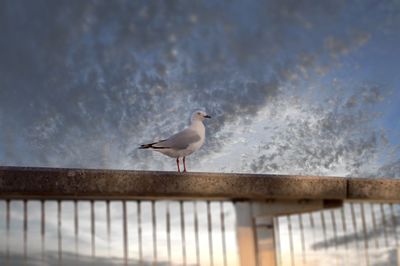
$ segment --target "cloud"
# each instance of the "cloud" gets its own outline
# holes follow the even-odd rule
[[[354,50],[359,48],[366,44],[372,35],[369,32],[357,31],[348,36],[344,37],[331,36],[327,36],[324,41],[324,46],[327,51],[329,51],[331,57],[335,58],[339,56],[347,55]]]
[[[388,162],[380,167],[378,170],[378,175],[383,177],[392,178],[400,178],[400,160],[395,160],[397,161]]]
[[[259,140],[263,143],[258,145],[258,155],[250,164],[245,163],[243,167],[248,167],[254,172],[266,172],[296,174],[341,175],[364,176],[381,175],[384,171],[379,169],[383,157],[387,152],[385,140],[385,133],[375,128],[375,122],[380,116],[376,116],[374,107],[382,100],[376,91],[376,87],[371,88],[361,88],[353,94],[340,94],[329,95],[325,101],[319,102],[310,102],[303,98],[282,97],[274,107],[274,110],[269,110],[265,115],[273,116],[265,122],[271,125],[266,128],[268,138]],[[378,103],[370,99],[379,99]],[[392,169],[388,165],[385,169]]]
[[[36,3],[24,3],[17,1],[2,2],[0,28],[4,37],[0,47],[1,62],[0,67],[0,103],[2,132],[0,142],[3,149],[0,158],[1,164],[100,168],[171,169],[160,156],[136,151],[137,144],[163,138],[185,127],[190,112],[199,107],[207,109],[215,117],[208,125],[208,140],[203,150],[193,156],[200,161],[206,159],[208,154],[217,153],[228,144],[232,131],[225,130],[234,124],[249,126],[266,105],[275,105],[280,95],[296,94],[295,85],[300,88],[305,81],[314,79],[316,75],[327,74],[334,66],[325,55],[343,55],[363,46],[372,36],[361,24],[354,23],[350,34],[327,35],[330,25],[342,27],[341,17],[360,7],[356,4],[346,7],[342,2],[312,4],[306,1],[295,2],[289,1],[252,2],[244,5],[241,1],[190,4],[185,2],[174,3],[89,1],[73,3],[66,1],[55,3],[43,0]]]

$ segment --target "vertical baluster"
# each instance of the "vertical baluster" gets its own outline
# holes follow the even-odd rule
[[[399,243],[397,231],[397,224],[396,217],[393,205],[393,203],[390,203],[389,206],[390,206],[390,210],[392,221],[392,225],[395,241],[396,246],[399,246]]]
[[[141,201],[139,201],[137,202],[138,224],[138,236],[139,254],[139,265],[142,265],[143,263],[143,259],[142,242],[142,230],[141,213]]]
[[[330,213],[333,229],[334,240],[335,250],[339,249],[338,248],[337,233],[337,228],[336,223],[335,214],[334,210],[330,210]]]
[[[24,255],[23,253],[24,258],[24,262],[26,265],[27,261],[27,232],[28,228],[27,215],[27,200],[23,200],[23,243],[24,241],[23,246],[24,247],[23,249]]]
[[[379,248],[379,240],[378,236],[379,236],[377,229],[377,225],[375,213],[375,207],[374,209],[375,204],[370,204],[370,207],[372,219],[372,223],[374,235],[375,248]]]
[[[108,199],[106,202],[106,217],[107,235],[107,243],[108,255],[111,259],[111,221],[110,206],[110,202]]]
[[[359,240],[357,226],[356,217],[353,203],[350,203],[350,207],[351,211],[352,221],[353,225],[354,233],[356,240],[356,247],[358,250],[359,246]]]
[[[124,261],[124,265],[128,265],[128,237],[127,218],[127,212],[126,201],[124,200],[122,201],[123,215],[123,247]]]
[[[282,265],[282,261],[281,254],[282,251],[280,234],[279,223],[279,218],[278,216],[274,216],[272,219],[272,222],[274,230],[273,235],[274,235],[275,249],[275,255],[276,261],[275,259],[276,265]]]
[[[302,257],[303,263],[304,265],[308,264],[305,262],[307,261],[306,256],[305,238],[304,233],[304,228],[302,214],[297,215],[299,216],[300,232],[302,248]]]
[[[345,220],[345,215],[344,211],[345,205],[343,205],[340,209],[341,216],[342,228],[344,237],[348,236],[347,235],[347,228]],[[348,242],[346,241],[344,241],[346,251],[347,249],[348,251]]]
[[[211,214],[210,205],[210,201],[207,201],[207,210],[208,228],[208,235],[209,245],[209,249],[210,265],[212,266],[214,265],[213,250],[212,230],[212,223]]]
[[[170,204],[169,200],[166,204],[166,221],[167,239],[167,245],[168,259],[169,265],[172,265],[171,247],[171,233],[170,216]]]
[[[7,199],[6,202],[6,260],[8,266],[10,262],[10,200]]]
[[[76,261],[78,261],[79,255],[79,228],[78,211],[78,201],[76,200],[74,200],[74,233],[75,251],[75,257]]]
[[[369,265],[369,254],[368,250],[369,248],[367,234],[367,227],[365,217],[364,203],[360,203],[361,213],[362,224],[363,230],[364,248],[365,250],[366,264]]]
[[[57,218],[58,222],[57,222],[58,240],[58,262],[60,266],[62,263],[62,234],[61,230],[62,226],[61,213],[62,211],[61,202],[59,199],[57,202]]]
[[[90,202],[90,215],[91,233],[91,252],[92,260],[94,260],[95,256],[95,219],[94,206],[94,202],[92,199]]]
[[[181,231],[182,247],[182,251],[183,265],[185,265],[187,264],[186,251],[186,246],[185,229],[185,225],[184,210],[183,201],[181,201],[179,202],[179,206],[181,221]]]
[[[381,218],[383,227],[383,228],[385,244],[386,247],[389,247],[388,237],[387,230],[386,216],[383,204],[382,203],[378,205],[380,205]]]
[[[274,230],[274,235],[276,250],[276,264],[278,265],[282,265],[282,261],[281,254],[282,250],[281,249],[280,228],[279,217],[275,217],[273,218]]]
[[[322,228],[323,232],[323,237],[324,247],[326,251],[328,249],[327,236],[326,224],[325,220],[324,211],[320,211],[320,215]]]
[[[259,245],[257,227],[256,218],[254,212],[254,207],[253,203],[251,203],[249,204],[250,210],[250,214],[252,226],[252,230],[254,242],[255,256],[255,262],[257,266],[260,265],[259,250]]]
[[[289,242],[290,247],[291,265],[294,266],[295,264],[294,244],[293,241],[293,233],[291,220],[291,216],[289,215],[287,216],[288,224]]]
[[[196,265],[200,266],[200,251],[199,234],[198,216],[197,202],[196,201],[192,204],[194,204],[194,221],[195,233],[196,251]]]
[[[321,231],[319,227],[317,229],[317,215],[320,213],[318,212],[313,212],[309,213],[310,228],[311,228],[312,241],[313,243],[320,242],[320,240],[318,236],[321,234]],[[320,254],[323,252],[319,250],[312,250],[313,256],[317,255],[320,256],[325,256],[325,254]],[[323,250],[324,252],[326,251],[324,250]],[[318,254],[315,254],[316,253]]]
[[[42,262],[44,265],[45,259],[45,201],[43,200],[41,200],[41,256]]]
[[[313,242],[315,242],[315,224],[314,220],[313,213],[309,213],[310,227],[311,227],[312,235]]]
[[[221,229],[222,244],[223,258],[223,265],[226,266],[227,266],[227,258],[226,243],[225,226],[225,220],[224,205],[222,200],[220,203],[220,211]]]
[[[340,209],[340,216],[342,232],[343,233],[342,235],[344,247],[344,251],[345,251],[341,257],[341,263],[344,264],[349,260],[349,256],[348,241],[347,239],[348,235],[346,222],[345,217],[345,205],[344,203]],[[337,225],[337,229],[339,226],[339,222]]]
[[[153,265],[156,265],[158,260],[157,243],[157,234],[156,217],[156,211],[155,200],[151,201],[152,220],[153,241]]]
[[[360,203],[361,217],[363,230],[364,246],[364,247],[367,251],[369,247],[368,243],[367,234],[367,228],[365,216],[365,211],[364,204],[362,203]]]

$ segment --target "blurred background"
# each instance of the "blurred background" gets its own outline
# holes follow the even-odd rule
[[[156,153],[136,149],[139,144],[164,138],[182,129],[188,124],[191,112],[199,108],[207,111],[213,118],[206,122],[206,141],[202,149],[188,158],[188,171],[294,174],[400,178],[400,3],[396,0],[309,1],[305,0],[254,1],[99,1],[0,0],[0,165],[128,169],[139,170],[176,170],[175,160]]]

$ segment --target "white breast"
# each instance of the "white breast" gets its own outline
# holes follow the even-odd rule
[[[205,128],[204,124],[200,121],[194,121],[191,125],[190,127],[198,133],[200,137],[199,141],[193,143],[189,145],[186,149],[181,151],[181,155],[180,157],[188,156],[189,155],[195,151],[201,148],[201,147],[204,143],[205,139]]]

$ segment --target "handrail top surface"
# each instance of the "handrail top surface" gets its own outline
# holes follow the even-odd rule
[[[100,199],[131,199],[142,198],[165,199],[178,199],[182,198],[201,199],[259,200],[276,199],[312,199],[365,200],[400,201],[400,180],[387,178],[353,178],[329,176],[312,176],[265,174],[231,173],[194,172],[182,173],[162,171],[149,171],[98,169],[58,168],[0,166],[0,198],[35,198],[44,199],[48,198],[71,199],[87,198]]]

